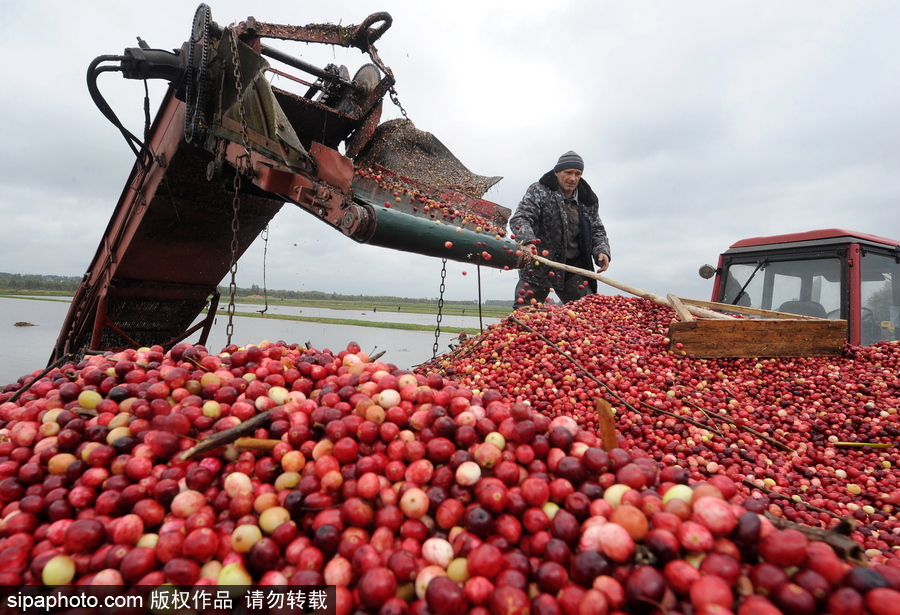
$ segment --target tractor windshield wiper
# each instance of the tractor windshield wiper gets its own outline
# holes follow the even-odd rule
[[[737,305],[740,300],[745,294],[746,289],[752,281],[758,271],[766,265],[768,264],[768,259],[764,259],[758,263],[758,264],[747,280],[743,285],[733,301],[730,303],[733,305]]]

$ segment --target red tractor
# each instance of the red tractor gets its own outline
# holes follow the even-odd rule
[[[826,229],[798,233],[742,239],[720,255],[717,268],[706,265],[699,270],[702,277],[715,277],[712,301],[740,306],[836,320],[847,320],[847,341],[857,345],[870,345],[882,340],[897,340],[900,326],[900,241],[841,229]]]

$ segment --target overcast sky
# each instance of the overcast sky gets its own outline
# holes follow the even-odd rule
[[[418,128],[435,134],[472,172],[505,177],[485,197],[514,210],[525,189],[571,148],[585,158],[585,176],[597,193],[613,251],[609,277],[656,293],[708,299],[712,282],[700,279],[696,270],[740,238],[835,227],[900,239],[900,3],[893,1],[616,1],[409,1],[245,2],[225,0],[210,3],[213,19],[222,26],[254,16],[259,21],[288,24],[329,23],[358,24],[370,13],[388,10],[394,22],[376,47],[396,77],[399,99]],[[85,87],[86,68],[96,55],[119,54],[140,36],[153,48],[175,49],[188,38],[196,4],[182,1],[130,2],[68,1],[8,2],[1,48],[0,130],[0,272],[81,276],[87,269],[130,172],[133,158],[123,139],[94,106]],[[357,294],[436,298],[440,284],[441,260],[357,244],[288,204],[271,223],[265,269],[267,287]],[[112,75],[100,78],[100,88],[133,133],[142,134],[143,84]],[[320,65],[329,62],[347,65],[351,75],[369,59],[357,51],[296,44],[291,53]],[[449,264],[445,298],[477,299],[474,265]],[[511,299],[517,274],[484,269],[481,276],[484,299]],[[263,243],[258,239],[239,264],[237,285],[263,284]],[[400,117],[398,108],[386,101],[383,120]],[[154,110],[164,93],[160,84],[151,91]]]

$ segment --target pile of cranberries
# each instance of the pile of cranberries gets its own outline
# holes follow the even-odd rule
[[[721,473],[739,482],[739,499],[761,493],[751,485],[773,492],[768,512],[804,524],[828,528],[851,516],[859,526],[853,535],[875,560],[883,560],[899,548],[900,466],[900,342],[882,342],[870,347],[846,346],[843,356],[787,359],[697,359],[669,346],[668,327],[675,317],[673,310],[639,298],[593,295],[574,303],[521,311],[424,368],[436,370],[473,389],[496,389],[512,401],[525,401],[548,417],[567,416],[592,433],[597,427],[594,400],[602,397],[613,405],[624,448],[643,451],[664,466],[684,466],[696,482]]]
[[[368,358],[355,343],[338,353],[279,342],[209,353],[204,347],[181,344],[166,353],[158,347],[98,355],[54,369],[20,393],[25,378],[0,392],[0,585],[121,585],[336,586],[337,613],[422,614],[662,613],[691,615],[777,613],[887,614],[900,607],[900,559],[876,549],[865,565],[844,561],[828,543],[812,540],[798,526],[781,529],[766,513],[786,511],[764,492],[746,490],[728,474],[693,462],[721,436],[693,433],[699,450],[657,450],[641,445],[619,406],[619,448],[604,450],[588,410],[605,385],[590,385],[565,362],[534,345],[529,335],[503,325],[489,331],[479,343],[510,339],[492,346],[492,364],[478,348],[446,360],[456,376],[412,372]],[[673,355],[661,346],[636,350],[651,334],[641,303],[629,310],[634,330],[622,343],[607,331],[608,357],[573,339],[588,319],[568,309],[520,314],[549,337],[552,323],[566,323],[566,338],[554,341],[594,367],[605,360],[611,384],[618,372],[656,377],[646,366],[667,361],[672,367],[669,399],[646,399],[686,411],[682,398],[692,386],[697,407],[737,377],[724,363],[703,362]],[[491,384],[474,375],[504,372],[513,344],[521,346],[521,357],[540,363],[540,379]],[[268,418],[254,432],[193,457],[189,451],[210,437],[240,425],[265,411]],[[623,384],[616,390],[633,405],[644,391]],[[862,364],[860,356],[832,360],[835,369]],[[756,443],[740,447],[778,461],[774,453]],[[635,353],[626,359],[612,350],[620,343],[634,344]],[[742,408],[750,404],[750,384],[741,384]],[[750,361],[762,392],[765,369]],[[555,398],[537,394],[555,382]],[[881,382],[873,376],[864,386],[875,392]],[[894,356],[883,346],[882,366]]]

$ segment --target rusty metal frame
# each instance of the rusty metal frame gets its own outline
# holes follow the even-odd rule
[[[262,43],[262,39],[271,39],[300,42],[325,44],[358,49],[370,56],[373,62],[385,75],[380,82],[367,96],[360,112],[360,118],[367,116],[375,109],[395,83],[393,72],[382,61],[374,45],[392,24],[392,17],[386,11],[370,14],[360,25],[343,26],[332,24],[309,24],[305,26],[299,26],[261,22],[252,17],[234,26],[234,30],[239,36],[242,42],[251,47],[256,53],[265,56],[270,53]],[[375,122],[376,126],[380,115],[380,107]]]

